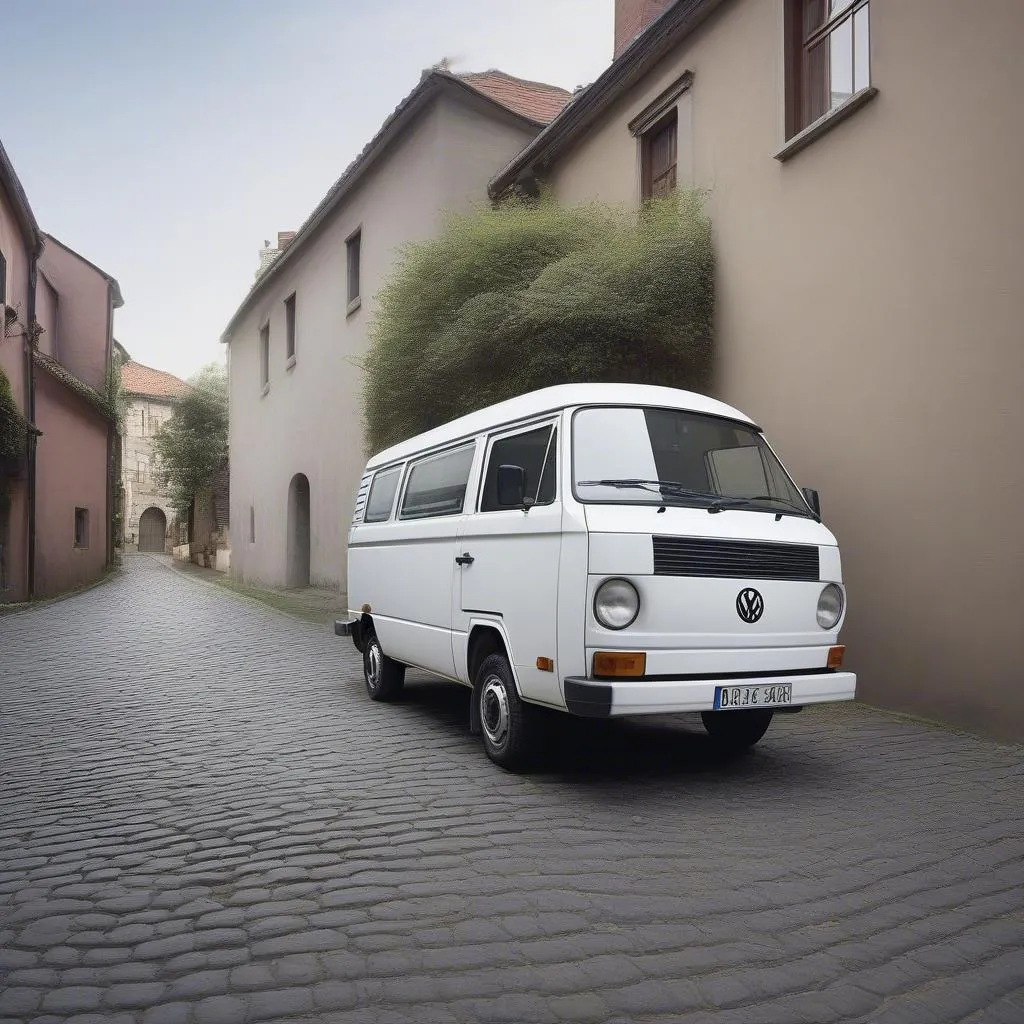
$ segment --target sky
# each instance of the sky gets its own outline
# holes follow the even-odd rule
[[[6,99],[0,111],[0,135],[42,228],[118,279],[126,304],[115,314],[115,336],[137,361],[187,377],[209,361],[224,361],[221,333],[255,279],[259,249],[280,230],[296,229],[426,69],[447,56],[454,72],[493,68],[570,89],[593,81],[612,59],[614,0],[276,0],[0,0]]]

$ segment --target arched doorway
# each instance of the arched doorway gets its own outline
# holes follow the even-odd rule
[[[139,551],[164,553],[165,549],[166,525],[166,517],[163,511],[156,507],[149,507],[142,513],[139,523]]]
[[[310,583],[310,487],[307,477],[301,473],[294,476],[289,484],[288,502],[286,583],[288,587],[307,587]]]

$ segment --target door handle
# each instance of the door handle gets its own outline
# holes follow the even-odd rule
[[[475,559],[467,552],[460,556],[456,556],[455,561],[459,566],[471,565]]]

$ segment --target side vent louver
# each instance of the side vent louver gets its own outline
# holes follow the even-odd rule
[[[368,474],[362,477],[356,498],[355,506],[352,520],[353,524],[361,522],[364,513],[368,495],[371,476]]]

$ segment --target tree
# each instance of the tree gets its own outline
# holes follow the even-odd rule
[[[438,237],[403,248],[395,271],[378,296],[378,309],[371,326],[363,389],[366,436],[370,453],[476,409],[548,385],[577,382],[635,382],[694,388],[707,382],[710,354],[714,260],[710,228],[699,193],[681,192],[634,210],[595,203],[565,208],[546,196],[535,202],[513,197],[495,207],[479,206],[468,214],[448,216]]]
[[[171,418],[156,431],[153,443],[160,483],[169,490],[171,502],[180,518],[187,519],[196,492],[209,486],[227,456],[228,446],[228,386],[226,368],[222,365],[211,362],[190,379],[186,391],[176,402]]]

